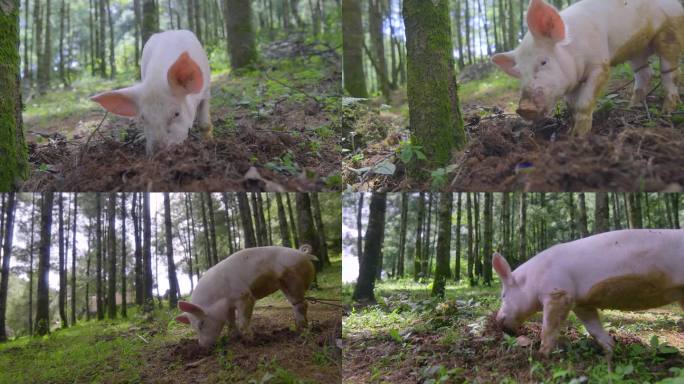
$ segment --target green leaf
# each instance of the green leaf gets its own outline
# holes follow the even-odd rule
[[[390,337],[396,342],[398,343],[402,343],[403,341],[403,340],[398,330],[396,329],[391,329],[389,332]]]
[[[396,170],[396,166],[391,162],[388,160],[386,160],[374,166],[372,170],[374,173],[384,175],[392,175],[394,174]]]

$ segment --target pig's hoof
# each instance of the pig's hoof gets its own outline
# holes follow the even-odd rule
[[[639,89],[634,91],[632,97],[630,101],[629,108],[633,108],[638,107],[642,103],[645,98],[646,94],[644,90]]]
[[[682,102],[681,101],[678,95],[674,94],[672,95],[668,95],[666,96],[663,104],[662,111],[665,114],[669,114],[673,112],[677,109],[677,105]]]

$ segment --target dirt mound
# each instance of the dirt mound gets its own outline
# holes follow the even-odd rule
[[[185,361],[191,361],[211,355],[211,349],[201,347],[196,339],[183,338],[176,344],[172,346],[169,352],[168,356],[168,360],[171,361],[175,360],[178,357]]]
[[[644,127],[641,115],[635,112],[609,118],[598,131],[580,138],[570,137],[566,120],[553,119],[531,126],[516,117],[500,113],[470,123],[470,142],[466,150],[458,155],[454,162],[459,166],[449,188],[470,191],[516,190],[533,191],[541,190],[550,191],[645,190],[651,191],[680,190],[684,184],[684,176],[680,171],[684,156],[684,132],[660,119],[656,120],[658,126]]]

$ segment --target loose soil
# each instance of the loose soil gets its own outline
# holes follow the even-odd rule
[[[271,306],[255,308],[252,324],[255,335],[252,341],[243,340],[237,335],[227,336],[227,330],[215,350],[208,350],[200,347],[194,336],[189,333],[178,341],[164,345],[144,353],[145,367],[141,381],[148,383],[176,383],[247,382],[253,378],[258,383],[266,373],[273,374],[274,367],[283,368],[302,382],[333,383],[341,381],[341,352],[339,345],[341,338],[341,311],[333,307],[318,304],[309,306],[308,316],[310,324],[310,329],[300,334],[289,327],[295,320],[290,306]]]
[[[516,346],[509,348],[505,346],[503,333],[494,320],[494,313],[485,320],[483,331],[477,332],[467,330],[453,343],[442,343],[442,335],[437,332],[416,332],[405,337],[406,347],[385,338],[373,338],[355,336],[344,338],[343,383],[389,382],[396,383],[415,383],[424,381],[420,372],[427,367],[441,365],[448,369],[459,367],[463,369],[461,375],[452,382],[479,382],[483,383],[498,382],[506,377],[513,378],[516,382],[531,383],[541,380],[531,374],[532,363],[540,362],[545,366],[572,358],[575,372],[585,372],[605,358],[598,344],[581,334],[573,327],[565,327],[559,339],[559,347],[563,350],[544,359],[537,351],[540,345],[541,322],[528,322],[522,328],[520,334],[529,338],[533,342],[527,347]],[[611,333],[618,345],[613,358],[613,365],[629,363],[630,358],[624,347],[634,344],[641,344],[645,349],[649,348],[642,339],[631,333]],[[684,356],[678,353],[661,358],[660,362],[648,368],[658,379],[671,376],[670,368],[684,366]],[[593,357],[588,359],[579,355],[588,342],[594,352]]]
[[[320,127],[333,126],[337,120],[336,112],[325,107],[326,100],[339,94],[341,75],[338,56],[334,50],[321,51],[293,37],[293,41],[274,43],[272,51],[267,47],[269,66],[260,77],[261,82],[269,81],[269,71],[278,67],[278,57],[286,57],[318,55],[326,64],[327,69],[317,83],[292,84],[291,94],[307,95],[298,99],[285,96],[271,103],[264,114],[256,113],[248,107],[212,107],[212,118],[215,129],[215,139],[212,143],[201,139],[195,128],[186,142],[148,158],[145,154],[144,139],[134,122],[109,115],[87,146],[88,137],[93,133],[105,114],[96,107],[80,116],[72,116],[63,120],[61,131],[54,121],[41,122],[38,118],[26,122],[32,171],[30,179],[23,185],[23,189],[34,191],[256,191],[312,191],[335,190],[341,188],[340,184],[329,180],[339,173],[340,158],[337,135],[320,135],[317,131]],[[212,97],[231,95],[236,83],[227,75],[212,81]],[[66,132],[73,132],[73,138],[67,139]],[[49,140],[35,140],[40,136]],[[311,149],[315,141],[317,148]]]
[[[463,110],[468,143],[464,150],[454,154],[452,171],[439,187],[445,191],[606,191],[681,191],[684,187],[684,174],[680,171],[684,160],[684,110],[669,116],[661,116],[642,107],[627,109],[631,85],[625,86],[628,80],[615,79],[609,87],[610,106],[595,112],[592,133],[580,138],[568,135],[570,117],[566,114],[535,124],[528,123],[510,111],[505,111],[506,106],[498,98],[483,105],[484,101],[464,103]],[[362,149],[364,161],[353,163],[351,154],[345,158],[343,175],[345,182],[360,190],[394,191],[432,189],[432,181],[417,181],[407,177],[403,164],[395,157],[400,139],[408,139],[407,122],[400,118],[385,140],[373,142]],[[354,169],[372,167],[388,159],[398,167],[393,177],[367,173],[360,175]],[[647,98],[647,104],[659,108],[662,102],[659,89]]]

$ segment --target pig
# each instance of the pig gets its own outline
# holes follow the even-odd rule
[[[663,113],[673,112],[680,101],[677,83],[680,56],[684,48],[684,7],[676,0],[584,0],[574,4],[560,12],[543,0],[531,0],[527,12],[528,31],[519,46],[513,51],[493,55],[492,61],[508,74],[520,80],[522,90],[517,113],[526,120],[539,120],[551,114],[559,100],[564,96],[574,121],[570,133],[579,137],[586,134],[592,129],[592,114],[599,96],[609,79],[610,67],[629,61],[636,79],[630,106],[638,105],[645,99],[652,74],[648,61],[650,55],[657,54],[660,58],[662,82],[665,92]]]
[[[146,140],[146,151],[148,156],[160,150],[182,142],[186,139],[195,119],[196,114],[199,114],[199,126],[205,139],[212,140],[213,130],[210,115],[210,71],[208,58],[201,44],[193,32],[185,30],[173,30],[152,35],[143,48],[141,63],[141,82],[130,87],[98,94],[90,98],[108,111],[117,115],[137,119],[142,126]]]
[[[177,307],[184,313],[175,318],[179,322],[191,325],[199,335],[199,345],[205,348],[211,347],[219,337],[226,321],[231,331],[235,331],[237,317],[237,330],[246,340],[251,340],[253,336],[250,322],[255,301],[267,296],[280,289],[293,307],[296,326],[299,331],[307,326],[307,303],[305,299],[305,293],[314,279],[315,271],[312,261],[317,259],[311,254],[311,246],[305,245],[298,250],[276,246],[248,248],[237,252],[207,270],[199,280],[191,296],[190,302],[180,300]]]
[[[541,252],[512,271],[504,257],[498,253],[493,254],[492,264],[502,283],[502,305],[496,315],[496,321],[506,333],[516,334],[519,326],[528,318],[539,311],[543,311],[543,321],[540,352],[547,356],[554,349],[559,331],[569,312],[573,312],[608,355],[612,355],[614,340],[601,325],[598,309],[610,309],[634,311],[654,308],[677,301],[684,309],[684,230],[666,230],[636,229],[607,232],[567,243],[559,244]]]

